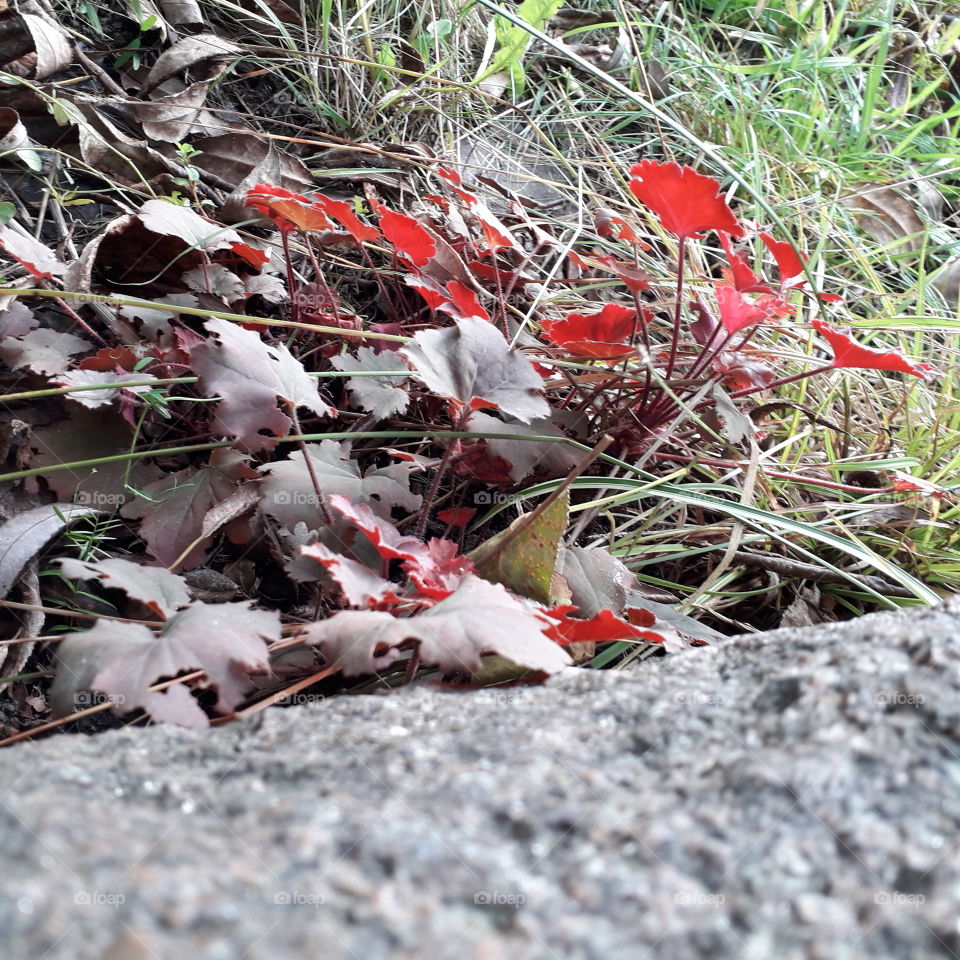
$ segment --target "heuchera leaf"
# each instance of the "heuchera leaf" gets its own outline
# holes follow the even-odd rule
[[[449,508],[438,512],[437,517],[440,522],[444,523],[456,528],[461,528],[467,526],[478,511],[474,508]]]
[[[432,391],[472,410],[488,407],[496,407],[526,423],[537,417],[547,417],[550,409],[542,395],[543,380],[523,353],[510,348],[502,334],[491,324],[477,317],[470,317],[458,321],[455,327],[421,332],[399,352],[411,365],[417,377]]]
[[[194,347],[191,353],[191,362],[206,396],[220,396],[214,429],[234,438],[244,450],[255,451],[275,446],[276,440],[261,431],[269,431],[278,437],[289,432],[293,420],[279,409],[277,402],[279,398],[296,407],[304,407],[321,416],[333,415],[334,410],[320,398],[317,381],[307,376],[303,367],[282,344],[272,346],[265,344],[259,335],[220,318],[211,318],[205,327],[215,337]]]
[[[183,555],[183,551],[199,540],[182,559],[177,569],[191,569],[203,561],[208,543],[202,536],[207,512],[228,499],[242,480],[256,479],[259,475],[248,466],[246,458],[234,450],[217,450],[211,454],[209,466],[198,469],[189,468],[166,475],[161,479],[142,488],[143,495],[132,499],[121,509],[123,517],[141,519],[140,533],[153,557],[168,568]]]
[[[826,338],[834,353],[833,368],[859,368],[900,372],[926,379],[938,373],[930,364],[913,362],[897,351],[884,351],[859,345],[850,337],[821,320],[812,320],[812,326]]]
[[[141,707],[157,720],[193,727],[207,727],[209,720],[185,686],[176,683],[165,691],[151,692],[149,687],[162,678],[172,678],[185,671],[202,670],[207,674],[207,685],[217,687],[216,709],[225,714],[233,710],[251,687],[247,673],[268,671],[268,640],[279,641],[281,626],[278,613],[255,609],[247,602],[211,605],[196,602],[173,616],[156,636],[145,625],[99,620],[92,630],[70,634],[59,646],[56,678],[50,693],[55,712],[61,716],[74,709],[75,695],[79,690],[97,690],[111,697],[118,716]]]
[[[26,368],[38,373],[49,374],[60,374],[70,365],[70,356],[91,349],[92,345],[89,341],[69,333],[56,331],[47,327],[39,327],[18,338],[7,337],[0,344],[0,356],[11,369]]]
[[[788,315],[793,309],[790,304],[773,294],[764,294],[754,301],[749,300],[731,284],[717,283],[715,287],[721,323],[729,334],[733,334],[746,327],[772,319]]]
[[[422,595],[430,599],[443,599],[458,587],[463,578],[475,569],[472,561],[458,553],[457,544],[438,537],[425,542],[416,537],[402,535],[391,522],[378,517],[365,505],[353,503],[343,496],[333,495],[329,498],[330,506],[350,520],[361,530],[384,560],[400,559],[402,568],[416,586]]]
[[[224,227],[201,216],[190,208],[157,198],[146,201],[138,211],[137,217],[150,232],[161,235],[177,237],[186,244],[209,252],[231,248],[232,244],[243,239],[235,229]]]
[[[436,242],[424,226],[412,217],[397,213],[382,205],[379,210],[380,226],[384,236],[394,247],[397,252],[405,257],[416,267],[421,267],[427,264],[436,252]]]
[[[366,608],[373,608],[385,603],[399,602],[396,592],[396,585],[376,574],[365,565],[351,558],[335,552],[321,543],[314,543],[300,547],[301,555],[311,558],[321,564],[330,574],[340,587],[346,602],[351,606]]]
[[[346,385],[354,405],[382,419],[404,412],[409,404],[409,392],[402,386],[406,379],[396,376],[372,376],[368,375],[348,378]],[[403,369],[403,362],[395,352],[387,350],[378,353],[371,347],[359,347],[355,356],[345,353],[331,358],[331,365],[341,371],[361,371],[366,374],[378,371],[394,371]]]
[[[624,357],[632,353],[634,348],[629,342],[632,337],[636,323],[637,311],[633,308],[614,303],[606,303],[599,313],[585,314],[572,313],[561,319],[544,319],[542,325],[545,333],[552,342],[574,356],[599,359],[612,359]]]
[[[378,611],[341,611],[326,620],[307,625],[304,632],[308,643],[318,645],[328,663],[341,669],[346,676],[356,676],[379,671],[400,657],[399,647],[412,640],[417,646],[421,663],[437,667],[444,672],[459,671],[472,673],[479,669],[483,653],[496,654],[526,668],[551,674],[570,664],[570,655],[543,634],[547,625],[501,587],[469,574],[454,593],[423,613],[403,619]]]
[[[630,190],[639,201],[657,214],[664,229],[683,238],[696,238],[701,231],[712,230],[723,231],[734,237],[741,237],[745,233],[724,199],[719,195],[720,185],[716,180],[698,173],[688,166],[681,166],[674,162],[643,161],[631,168]]]
[[[247,192],[246,205],[254,208],[263,216],[273,221],[280,230],[287,231],[297,229],[307,232],[316,232],[332,229],[333,226],[320,206],[303,195],[293,193],[286,189],[265,184],[258,184]]]
[[[472,413],[466,425],[467,430],[480,434],[499,434],[497,438],[487,437],[484,442],[490,451],[509,465],[509,475],[512,482],[519,483],[537,469],[551,476],[563,476],[576,466],[579,455],[568,444],[530,440],[530,435],[564,438],[565,436],[550,420],[538,419],[527,425],[499,419],[491,415],[478,411]]]
[[[803,263],[796,253],[791,244],[787,242],[774,240],[769,234],[761,233],[759,237],[773,256],[777,264],[779,273],[781,290],[790,287],[802,286],[803,280],[793,283],[787,283],[792,279],[802,276],[804,271]]]
[[[634,230],[631,224],[623,217],[614,211],[607,208],[600,208],[595,213],[595,229],[600,237],[625,240],[643,250],[650,249],[648,244],[641,240]]]
[[[315,203],[327,216],[339,222],[358,244],[375,241],[380,238],[381,234],[377,228],[360,221],[350,204],[344,201],[338,201],[319,193],[315,195]]]
[[[625,261],[621,261],[610,255],[601,255],[594,258],[615,273],[626,286],[631,293],[636,294],[650,288],[650,275],[638,267]]]
[[[94,562],[90,562],[64,557],[60,562],[61,569],[66,576],[78,579],[101,579],[107,587],[119,589],[148,606],[164,619],[172,616],[179,608],[187,606],[191,599],[184,579],[160,567],[148,567],[118,558],[109,558]]]
[[[719,236],[726,257],[730,267],[730,278],[735,289],[740,292],[773,293],[772,288],[764,282],[753,271],[742,256],[733,250],[729,235],[720,231]]]
[[[576,619],[568,614],[578,609],[574,606],[567,605],[552,608],[544,611],[545,618],[549,618],[550,626],[545,630],[546,635],[559,644],[565,646],[575,643],[599,643],[630,639],[643,639],[658,643],[664,643],[664,638],[661,634],[638,627],[617,617],[608,609],[602,609],[590,619]]]
[[[446,285],[449,296],[449,303],[441,305],[440,309],[458,319],[469,317],[478,317],[483,320],[489,322],[490,318],[489,314],[479,302],[476,292],[457,280],[452,280]]]
[[[386,466],[369,468],[361,475],[359,463],[351,458],[349,446],[329,439],[304,445],[324,497],[339,494],[358,504],[368,504],[379,514],[388,517],[395,506],[410,512],[419,509],[422,497],[410,491],[410,474],[417,467],[412,463],[391,463]],[[320,512],[309,469],[302,451],[296,449],[287,459],[264,464],[257,469],[265,475],[261,485],[261,510],[292,532],[301,521],[310,529],[316,529],[320,520]]]
[[[49,279],[64,272],[67,268],[48,247],[31,237],[22,235],[11,228],[4,226],[0,228],[0,248],[27,270],[37,279]]]

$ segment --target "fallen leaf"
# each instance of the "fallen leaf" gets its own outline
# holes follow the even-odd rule
[[[555,580],[560,559],[560,546],[568,521],[569,495],[565,492],[531,522],[529,516],[520,516],[506,529],[480,545],[467,556],[475,565],[478,575],[485,579],[508,587],[512,592],[549,605],[558,600]]]

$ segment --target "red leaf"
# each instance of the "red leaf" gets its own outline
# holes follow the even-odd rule
[[[774,317],[788,315],[793,309],[790,304],[773,294],[766,294],[753,301],[748,300],[733,285],[719,282],[715,286],[721,322],[728,333],[733,334],[748,326],[768,320]]]
[[[561,606],[543,611],[547,618],[556,622],[544,631],[548,637],[564,647],[572,643],[589,642],[610,642],[626,639],[644,639],[663,644],[664,639],[661,635],[652,631],[641,629],[617,617],[608,609],[602,609],[595,616],[588,620],[576,619],[568,616],[569,612],[578,609],[574,606]]]
[[[423,554],[425,547],[423,541],[416,537],[402,535],[391,522],[376,516],[367,505],[354,503],[346,497],[339,494],[333,494],[328,497],[329,505],[351,521],[363,532],[383,559],[414,559]]]
[[[723,232],[719,232],[720,240],[731,269],[730,273],[733,284],[737,291],[744,292],[773,293],[773,290],[758,277],[749,266],[744,258],[733,250],[729,236]]]
[[[735,237],[742,237],[744,232],[724,199],[719,196],[720,185],[716,180],[698,173],[688,166],[681,167],[676,162],[662,163],[654,161],[644,161],[631,168],[630,189],[638,200],[658,215],[664,228],[682,238],[697,237],[698,232],[713,229],[726,232]]]
[[[478,261],[471,261],[468,265],[470,270],[477,276],[494,284],[498,283],[505,290],[511,287],[534,282],[534,278],[523,274],[506,270],[494,264],[489,264]]]
[[[627,342],[633,335],[637,313],[635,309],[618,304],[605,304],[598,314],[571,314],[560,320],[544,320],[542,324],[545,333],[552,342],[575,356],[609,359],[625,356],[633,352],[633,347]]]
[[[433,538],[424,545],[424,553],[413,560],[403,561],[402,567],[417,587],[421,594],[436,600],[442,600],[456,590],[467,575],[476,572],[473,560],[459,554],[457,544],[452,541],[441,538]]]
[[[635,294],[650,288],[650,276],[644,271],[627,262],[618,260],[611,256],[605,255],[594,258],[616,274],[627,287],[631,293]]]
[[[374,241],[380,238],[380,231],[375,227],[363,223],[356,215],[351,205],[347,202],[334,200],[322,194],[317,193],[316,198],[316,203],[328,217],[339,222],[357,243],[361,244],[366,241]]]
[[[137,358],[129,348],[121,346],[117,347],[100,349],[93,355],[82,360],[78,365],[78,369],[106,372],[121,371],[119,372],[132,371],[137,362]]]
[[[614,211],[607,208],[599,208],[595,213],[595,226],[598,236],[606,238],[621,239],[636,245],[639,249],[646,250],[650,249],[649,245],[640,239],[629,222]]]
[[[508,485],[511,472],[511,464],[493,452],[484,439],[471,443],[456,441],[453,447],[453,469],[458,474],[489,485]]]
[[[478,203],[478,198],[475,194],[459,188],[462,180],[458,172],[448,168],[438,168],[437,173],[448,182],[449,188],[466,203],[470,206],[474,205]]]
[[[821,320],[813,320],[811,325],[827,339],[834,353],[833,368],[858,368],[901,372],[925,379],[937,373],[930,364],[913,362],[897,351],[883,351],[859,345],[850,337]]]
[[[448,302],[447,296],[439,285],[425,277],[416,277],[412,275],[405,275],[403,279],[405,284],[418,292],[430,308],[434,311]]]
[[[252,267],[259,269],[269,261],[269,254],[263,250],[257,249],[243,242],[234,241],[229,244],[232,252],[238,256]]]
[[[476,508],[452,508],[438,511],[437,518],[443,523],[458,528],[464,527],[470,522],[477,512]]]
[[[781,289],[785,287],[788,280],[803,274],[804,270],[803,264],[790,243],[774,240],[769,234],[761,233],[760,238],[775,259],[778,267]],[[789,286],[798,286],[804,282],[802,280]]]
[[[405,256],[414,266],[421,267],[428,263],[436,252],[436,243],[427,230],[414,218],[394,212],[382,204],[379,212],[381,229],[386,238],[394,247],[397,252]]]
[[[491,321],[488,313],[479,301],[476,293],[458,280],[450,280],[447,285],[450,301],[441,309],[458,319],[469,317],[478,317],[487,321]]]
[[[288,231],[295,229],[306,231],[319,231],[332,229],[332,225],[322,210],[305,196],[293,193],[283,188],[259,183],[248,191],[246,204],[274,222],[281,231]]]
[[[460,556],[455,542],[436,537],[426,543],[416,537],[401,535],[393,524],[376,516],[367,506],[355,504],[341,495],[330,495],[329,505],[352,521],[365,535],[384,560],[399,559],[403,561],[401,566],[421,592],[432,599],[441,600],[455,590],[465,576],[475,570],[473,562],[466,557]]]

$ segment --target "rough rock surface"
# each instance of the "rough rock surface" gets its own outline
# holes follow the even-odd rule
[[[0,950],[12,960],[313,958],[522,960],[526,958],[733,958],[751,960],[956,957],[960,946],[960,602],[942,608],[868,617],[851,624],[756,635],[646,663],[634,672],[567,671],[542,688],[453,694],[420,687],[385,696],[346,698],[267,712],[245,722],[201,732],[166,728],[115,731],[94,737],[62,736],[0,752],[3,869],[0,878]]]

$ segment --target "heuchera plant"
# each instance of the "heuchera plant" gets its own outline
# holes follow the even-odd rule
[[[733,244],[750,233],[722,196],[718,182],[677,163],[641,162],[630,170],[629,190],[675,244],[676,254],[641,225],[640,213],[597,211],[598,249],[571,249],[517,203],[498,215],[450,169],[438,169],[439,190],[416,215],[395,211],[367,189],[368,221],[359,205],[262,184],[249,191],[248,205],[277,227],[283,251],[294,337],[282,344],[260,326],[212,318],[204,331],[178,330],[167,353],[153,352],[161,377],[168,354],[197,375],[200,395],[218,398],[207,428],[230,439],[234,449],[145,485],[157,507],[133,506],[153,557],[175,570],[198,565],[214,533],[224,527],[235,544],[253,543],[254,527],[268,530],[289,579],[314,590],[318,615],[300,636],[320,650],[329,669],[348,675],[372,673],[403,657],[410,677],[421,663],[448,672],[475,672],[488,654],[498,654],[543,676],[569,663],[569,645],[634,638],[681,646],[709,635],[695,621],[649,608],[627,568],[605,551],[564,547],[569,481],[591,463],[562,445],[529,438],[572,438],[589,447],[613,442],[613,453],[694,458],[690,441],[707,439],[697,422],[712,406],[720,418],[730,417],[734,400],[842,367],[860,367],[926,378],[935,371],[894,351],[871,350],[819,318],[804,326],[795,321],[800,298],[838,299],[807,288],[804,263],[790,244],[759,231],[759,242],[775,266],[773,280],[756,271]],[[207,614],[184,593],[164,611],[171,624],[153,641],[142,626],[135,640],[168,675],[192,668],[231,678],[225,709],[235,707],[243,693],[236,662],[262,669],[265,652],[249,637],[245,654],[232,660],[224,644],[210,650],[192,626]],[[167,718],[199,722],[194,704],[110,685],[124,667],[109,651],[90,656],[91,638],[77,633],[62,643],[58,699],[69,700],[75,676],[93,688],[132,699]],[[297,411],[332,420],[348,404],[361,410],[368,430],[396,420],[433,438],[419,453],[385,447],[358,457],[349,440],[309,442]],[[477,524],[477,505],[492,502],[476,486],[513,487],[534,474],[568,478],[556,493],[499,534]],[[820,334],[833,359],[778,377],[756,333],[768,325],[803,343]],[[365,318],[347,305],[323,265],[330,253],[349,258],[376,285],[379,316]],[[718,277],[689,277],[690,245],[714,234],[722,251]],[[155,516],[202,476],[206,501],[186,504],[178,541]],[[340,396],[322,397],[311,373],[336,370],[346,378]],[[149,603],[162,585],[130,578],[132,596]],[[284,459],[268,457],[291,430],[298,447]],[[556,286],[544,290],[535,266],[553,262]],[[246,245],[245,271],[265,260]],[[657,243],[668,268],[655,277]],[[99,566],[94,574],[127,577]],[[467,535],[480,546],[465,553]]]

